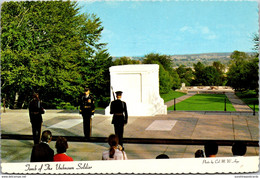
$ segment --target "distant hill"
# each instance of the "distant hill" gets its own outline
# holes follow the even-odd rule
[[[194,63],[200,62],[199,61],[205,65],[213,65],[211,64],[215,61],[219,61],[223,64],[228,65],[228,64],[230,60],[230,55],[233,53],[231,52],[227,52],[223,53],[208,53],[192,54],[174,55],[169,55],[171,58],[174,67],[177,67],[181,65],[184,65],[188,67],[192,67]],[[131,56],[133,57],[129,57],[133,60],[138,60],[142,61],[144,57],[139,57]],[[120,58],[121,57],[113,57],[113,60]],[[249,55],[254,54],[252,53],[248,53]]]
[[[192,67],[194,63],[200,62],[204,64],[205,65],[211,65],[214,61],[218,61],[222,63],[223,64],[227,65],[229,63],[230,59],[231,52],[227,53],[207,53],[195,54],[177,55],[171,55],[171,58],[175,67],[182,65],[189,66],[187,67]]]
[[[233,53],[229,52],[225,52],[227,53],[205,53],[193,54],[189,54],[175,55],[171,55],[169,56],[176,57],[194,57],[192,58],[197,57],[207,57],[205,58],[209,57],[207,58],[216,57],[228,57]]]

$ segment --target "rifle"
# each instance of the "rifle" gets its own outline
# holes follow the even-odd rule
[[[114,101],[115,99],[116,101],[114,92],[113,90],[113,87],[111,85],[111,89],[113,94]]]

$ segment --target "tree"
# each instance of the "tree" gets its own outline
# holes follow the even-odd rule
[[[225,72],[226,66],[219,61],[214,61],[212,65],[217,71],[219,75],[218,80],[216,83],[216,85],[225,85],[227,81],[226,80]]]
[[[181,79],[185,77],[186,70],[186,66],[184,65],[180,65],[176,70],[176,71],[178,74],[180,78]]]
[[[217,73],[223,74],[225,71],[225,65],[223,64],[219,61],[214,61],[212,65],[215,69],[216,67],[216,70],[219,72]]]
[[[259,34],[254,34],[253,36],[254,48],[253,49],[258,52],[259,50]]]
[[[198,64],[193,64],[194,72],[194,80],[192,85],[197,86],[195,85],[200,86],[204,85],[203,80],[203,76],[205,65],[200,62],[196,63]]]
[[[173,82],[172,88],[170,89],[177,90],[175,89],[180,89],[181,85],[181,81],[178,74],[175,70],[173,70],[169,72],[170,75],[173,79],[172,84]]]
[[[245,68],[247,69],[247,82],[246,86],[248,86],[248,89],[253,90],[255,90],[258,95],[259,89],[259,62],[258,55],[255,56],[251,56]]]
[[[181,80],[181,83],[185,83],[186,86],[190,86],[194,76],[193,77],[193,72],[191,68],[188,68],[184,65],[179,66],[176,70],[176,71],[178,74]]]
[[[171,89],[173,85],[173,78],[174,77],[170,76],[169,72],[165,70],[161,64],[159,64],[159,89],[160,93],[168,93]]]
[[[86,77],[85,82],[86,80],[86,86],[89,86],[93,92],[94,95],[96,99],[96,101],[100,107],[105,107],[109,104],[110,100],[110,76],[109,69],[112,65],[112,58],[107,51],[108,50],[103,50],[98,52],[94,58],[92,59],[87,60],[87,66],[89,67],[84,69],[88,69],[83,73]]]
[[[160,89],[160,93],[168,93],[171,89],[175,89],[180,88],[181,84],[179,76],[177,72],[173,69],[173,64],[172,66],[171,58],[168,56],[151,53],[147,55],[146,55],[143,61],[144,64],[157,64],[160,66],[159,73]]]
[[[135,64],[140,64],[140,61],[136,60],[133,60],[129,57],[127,57],[123,56],[125,57],[120,57],[120,58],[115,60],[113,63],[113,65],[120,65]]]
[[[200,62],[196,63],[198,64],[194,64],[194,80],[192,81],[193,85],[204,86],[216,86],[223,85],[224,79],[224,72],[225,66],[219,62],[213,62],[212,66],[205,66]]]
[[[106,67],[111,66],[111,58],[105,49],[105,44],[99,42],[103,28],[100,19],[94,15],[86,14],[79,14],[79,9],[76,2],[66,1],[26,1],[14,2],[4,2],[2,5],[1,26],[2,30],[1,39],[1,47],[2,81],[1,85],[2,89],[2,97],[6,98],[10,104],[19,107],[26,107],[30,94],[35,91],[39,92],[41,98],[47,107],[53,107],[54,99],[72,103],[76,103],[76,99],[87,85],[95,83],[93,88],[101,88],[109,83],[101,80],[107,76],[108,68],[98,68],[95,72],[101,75],[95,76],[94,71],[90,71],[91,65],[101,64]],[[14,103],[16,96],[18,99],[18,103]]]
[[[173,71],[173,66],[171,60],[171,58],[169,56],[165,55],[161,55],[157,53],[152,53],[145,55],[145,58],[143,59],[143,63],[146,64],[161,63],[165,70],[169,71]]]
[[[234,51],[231,55],[230,57],[231,59],[228,74],[227,72],[227,77],[228,81],[227,84],[234,88],[236,90],[240,90],[244,88],[244,86],[243,86],[245,82],[244,68],[246,61],[246,60],[248,57],[248,55],[246,53],[237,51]]]
[[[227,75],[228,84],[236,90],[245,90],[252,89],[258,91],[259,86],[258,85],[258,69],[259,71],[258,62],[258,57],[256,56],[250,56],[243,52],[238,51],[234,51],[231,55],[231,61]]]
[[[221,75],[218,71],[214,66],[206,66],[203,71],[202,78],[202,84],[205,86],[218,86],[222,84]]]

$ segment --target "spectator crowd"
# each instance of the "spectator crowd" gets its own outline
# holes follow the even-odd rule
[[[49,144],[52,140],[52,134],[50,130],[46,130],[42,132],[41,141],[39,144],[34,145],[31,153],[31,157],[30,161],[33,162],[48,162],[52,161],[56,162],[67,161],[73,161],[73,158],[66,154],[67,149],[69,148],[68,143],[66,138],[64,137],[59,136],[56,141],[55,147],[57,152],[58,153],[54,154],[54,149],[50,148]],[[102,160],[127,160],[127,156],[121,145],[119,145],[119,141],[118,137],[114,134],[111,134],[108,138],[108,143],[110,146],[109,150],[103,152],[102,156]]]
[[[46,130],[42,132],[41,139],[40,143],[34,145],[31,153],[31,162],[48,162],[53,161],[57,162],[64,161],[73,161],[73,158],[69,156],[66,152],[69,147],[68,145],[67,138],[59,136],[56,141],[55,146],[56,150],[56,154],[54,154],[54,149],[50,148],[49,144],[52,140],[52,134],[50,130]],[[111,134],[108,138],[109,149],[102,153],[102,160],[128,160],[127,155],[123,148],[119,143],[119,139],[115,134]],[[214,141],[207,141],[204,146],[204,150],[198,149],[194,154],[194,158],[212,157],[216,157],[218,152],[218,144]],[[246,143],[240,141],[236,141],[232,146],[232,149],[231,149],[233,156],[245,156],[247,149]],[[169,159],[169,156],[165,154],[161,154],[155,157],[157,159]]]

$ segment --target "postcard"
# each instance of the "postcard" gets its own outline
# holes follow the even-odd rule
[[[69,1],[8,1],[1,2],[1,172],[3,178],[21,178],[41,176],[124,175],[230,175],[257,176],[259,169],[259,144],[258,85],[259,9],[257,1],[223,1],[147,0],[103,0]]]

